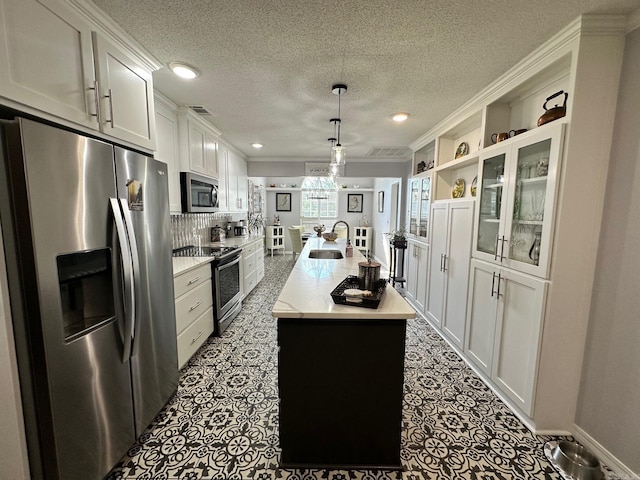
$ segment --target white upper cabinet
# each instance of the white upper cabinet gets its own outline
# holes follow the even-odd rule
[[[548,279],[551,258],[557,184],[562,146],[564,124],[559,122],[526,133],[487,149],[480,155],[479,194],[479,207],[476,213],[476,236],[474,240],[474,257]]]
[[[173,215],[181,213],[181,205],[179,175],[179,154],[178,123],[176,111],[176,107],[162,97],[156,96],[155,100],[156,124],[157,138],[154,156],[157,160],[167,163],[167,172],[169,191],[169,201],[170,211]]]
[[[218,158],[219,180],[219,199],[220,211],[230,211],[230,206],[228,200],[229,194],[228,175],[228,168],[229,148],[224,144],[220,142],[218,149]]]
[[[60,0],[0,0],[0,95],[13,107],[63,123],[71,122],[72,126],[80,126],[153,151],[155,126],[151,69],[146,67],[131,54],[113,43],[84,16]]]
[[[410,188],[409,209],[409,233],[418,238],[426,239],[428,231],[431,195],[431,183],[432,179],[430,175],[422,177],[417,177],[411,180]]]
[[[219,178],[218,145],[218,140],[220,133],[213,126],[199,117],[187,107],[180,107],[178,114],[180,143],[181,149],[181,171],[189,171],[213,178]]]
[[[245,160],[237,155],[234,151],[229,151],[229,163],[228,167],[229,177],[229,209],[232,211],[247,211],[248,207],[247,196],[248,185],[247,180],[247,166]]]
[[[98,80],[98,88],[100,112],[99,122],[101,131],[109,135],[149,148],[154,148],[155,119],[153,96],[153,87],[151,73],[140,65],[133,57],[97,32],[93,32],[94,53],[96,61],[96,76]]]
[[[53,115],[95,129],[99,128],[96,113],[96,94],[91,90],[94,86],[94,69],[91,34],[91,26],[71,10],[56,0],[0,0],[0,96],[22,104],[34,107]]]

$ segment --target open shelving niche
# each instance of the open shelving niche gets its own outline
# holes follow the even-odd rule
[[[474,101],[453,113],[438,126],[421,137],[412,147],[414,149],[412,171],[415,178],[433,174],[432,200],[457,200],[452,198],[452,190],[457,179],[462,179],[465,183],[464,199],[472,198],[471,189],[474,178],[478,175],[480,153],[493,147],[492,134],[522,129],[529,131],[537,127],[537,120],[544,111],[542,107],[548,97],[561,90],[567,92],[570,87],[572,55],[570,51],[558,57],[543,59],[537,66],[537,71],[533,73],[526,71],[519,75],[525,79],[513,79],[492,86],[479,94]],[[469,153],[459,158],[455,158],[458,146],[464,142],[469,145]],[[571,92],[569,92],[566,117],[570,119],[571,107]],[[549,102],[549,108],[562,103],[563,98],[559,97]],[[423,161],[427,168],[419,173],[419,163]]]

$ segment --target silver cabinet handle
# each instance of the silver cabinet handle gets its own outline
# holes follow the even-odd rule
[[[200,306],[202,302],[200,301],[198,301],[198,302],[189,308],[189,310],[190,312],[196,309]]]
[[[192,345],[201,337],[204,332],[205,331],[200,331],[197,336],[192,339],[191,344]]]
[[[500,283],[503,278],[502,276],[501,278],[501,274],[498,274],[498,285],[497,294],[497,298],[499,298],[504,295],[500,292],[501,283]]]
[[[188,285],[191,285],[195,283],[200,280],[200,278],[202,277],[198,276],[194,278],[188,282]]]
[[[443,264],[442,271],[445,272],[447,271],[447,255],[445,254],[443,254]]]
[[[89,87],[89,89],[94,91],[94,104],[96,113],[94,114],[89,114],[92,116],[96,117],[96,119],[99,125],[101,124],[101,116],[99,96],[99,85],[97,80],[96,79],[93,83],[93,87]]]
[[[504,244],[505,242],[508,243],[508,241],[503,235],[502,238],[501,243],[500,260],[501,262],[505,259],[504,254]]]
[[[495,280],[496,276],[495,272],[492,272],[492,282],[491,293],[491,297],[493,297],[495,292]]]
[[[498,257],[498,249],[499,235],[497,235],[496,238],[494,252],[494,261],[497,261]]]
[[[114,122],[113,107],[112,94],[112,90],[110,87],[108,90],[108,95],[105,95],[105,98],[108,98],[109,102],[110,115],[110,119],[106,120],[106,123],[110,123],[111,124],[111,128],[114,128]]]

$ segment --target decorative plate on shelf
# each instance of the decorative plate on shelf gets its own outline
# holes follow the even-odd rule
[[[477,176],[475,176],[473,180],[470,188],[471,196],[475,197],[477,192]]]
[[[452,198],[461,198],[464,196],[465,186],[465,182],[464,180],[459,178],[454,182],[454,186],[452,189]]]
[[[464,142],[462,142],[457,148],[455,155],[456,160],[457,159],[468,154],[469,152],[469,147],[468,143]]]

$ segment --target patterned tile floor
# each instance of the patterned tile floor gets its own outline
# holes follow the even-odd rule
[[[544,443],[552,438],[533,436],[423,319],[408,321],[405,366],[405,391],[403,411],[403,472],[359,470],[279,469],[276,320],[269,313],[293,265],[291,255],[265,258],[265,278],[244,302],[242,311],[222,337],[210,339],[182,370],[178,391],[148,429],[108,476],[106,480],[188,480],[203,479],[226,480],[257,479],[315,480],[442,479],[463,480],[562,479],[544,455]]]

